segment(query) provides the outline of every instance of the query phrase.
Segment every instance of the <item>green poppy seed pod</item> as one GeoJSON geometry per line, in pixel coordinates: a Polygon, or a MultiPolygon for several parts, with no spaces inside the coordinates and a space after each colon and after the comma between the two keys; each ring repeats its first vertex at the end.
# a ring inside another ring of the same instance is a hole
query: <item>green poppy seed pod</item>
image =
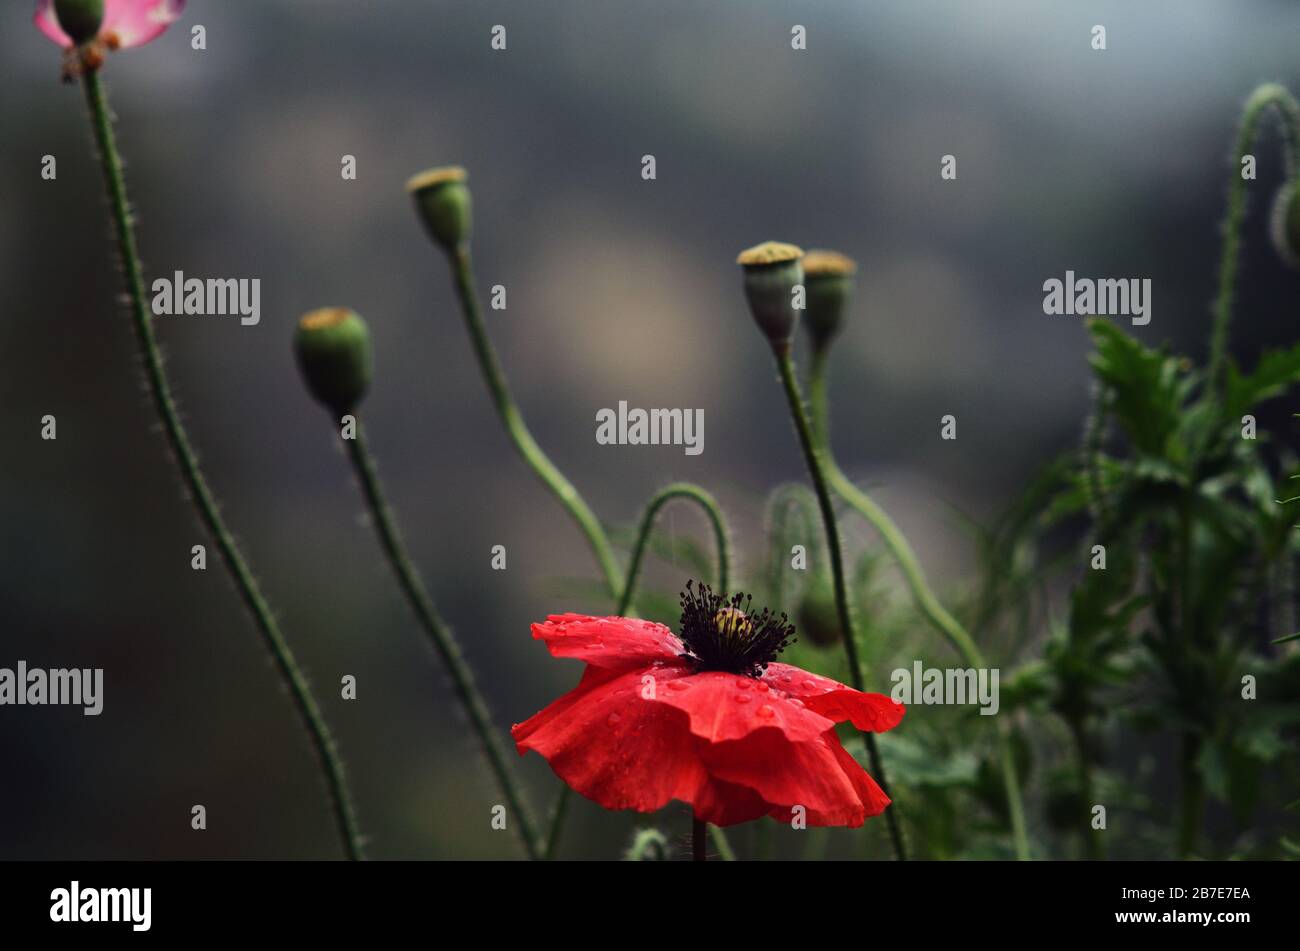
{"type": "Polygon", "coordinates": [[[365,395],[372,377],[372,347],[368,327],[360,316],[348,308],[330,307],[311,311],[300,319],[295,337],[295,350],[299,366],[309,390],[316,399],[337,414],[345,414],[353,410],[365,395]]]}
{"type": "Polygon", "coordinates": [[[413,197],[422,220],[430,236],[446,250],[452,251],[469,241],[471,229],[472,215],[471,195],[466,184],[467,174],[463,168],[452,166],[431,169],[414,176],[407,183],[407,190],[413,197]]]}
{"type": "Polygon", "coordinates": [[[1271,235],[1276,252],[1289,267],[1300,269],[1300,190],[1294,182],[1283,186],[1279,191],[1273,204],[1271,223],[1271,235]]]}
{"type": "Polygon", "coordinates": [[[98,35],[104,16],[104,0],[54,0],[54,8],[59,25],[74,43],[80,45],[93,39],[98,35]]]}
{"type": "Polygon", "coordinates": [[[842,326],[843,316],[854,288],[854,278],[857,268],[853,260],[838,252],[825,250],[811,250],[803,258],[806,294],[806,324],[815,348],[819,352],[827,348],[842,326]]]}
{"type": "Polygon", "coordinates": [[[796,620],[798,631],[818,646],[827,647],[839,643],[841,636],[840,621],[832,583],[823,575],[815,575],[810,581],[796,611],[796,620]]]}
{"type": "Polygon", "coordinates": [[[802,249],[793,245],[769,241],[741,252],[737,259],[743,270],[745,294],[755,321],[776,350],[787,350],[798,317],[793,295],[795,287],[803,282],[802,249]]]}

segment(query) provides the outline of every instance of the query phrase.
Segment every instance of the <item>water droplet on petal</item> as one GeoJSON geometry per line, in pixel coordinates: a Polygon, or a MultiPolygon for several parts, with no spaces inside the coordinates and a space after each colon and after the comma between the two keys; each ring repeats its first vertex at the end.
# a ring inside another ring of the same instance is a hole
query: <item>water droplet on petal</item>
{"type": "Polygon", "coordinates": [[[740,681],[736,684],[737,688],[743,690],[748,690],[752,688],[752,683],[749,679],[745,679],[740,681]]]}
{"type": "Polygon", "coordinates": [[[764,719],[770,719],[774,717],[775,713],[774,709],[769,705],[765,704],[760,706],[756,712],[757,716],[764,719]]]}
{"type": "Polygon", "coordinates": [[[803,702],[797,698],[790,698],[789,701],[791,704],[797,707],[803,707],[805,706],[803,702]]]}
{"type": "Polygon", "coordinates": [[[741,704],[748,703],[752,700],[752,695],[745,693],[741,693],[736,696],[736,702],[741,704]]]}
{"type": "Polygon", "coordinates": [[[683,680],[672,680],[668,685],[671,690],[678,691],[683,691],[689,688],[690,684],[683,680]]]}
{"type": "Polygon", "coordinates": [[[616,725],[621,720],[621,716],[616,712],[612,712],[607,718],[607,724],[612,727],[616,725]]]}
{"type": "Polygon", "coordinates": [[[818,685],[815,681],[810,679],[803,681],[802,685],[804,689],[812,690],[817,689],[818,685]]]}

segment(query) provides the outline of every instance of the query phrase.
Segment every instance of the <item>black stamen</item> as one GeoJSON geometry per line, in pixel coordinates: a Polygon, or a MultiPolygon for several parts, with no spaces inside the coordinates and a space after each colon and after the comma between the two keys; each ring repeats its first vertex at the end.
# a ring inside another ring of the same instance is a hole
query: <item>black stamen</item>
{"type": "Polygon", "coordinates": [[[730,596],[715,594],[709,586],[688,581],[681,597],[680,637],[688,649],[683,658],[700,670],[719,670],[757,678],[794,639],[795,629],[785,613],[776,614],[766,607],[757,616],[751,613],[752,597],[740,593],[730,596]]]}

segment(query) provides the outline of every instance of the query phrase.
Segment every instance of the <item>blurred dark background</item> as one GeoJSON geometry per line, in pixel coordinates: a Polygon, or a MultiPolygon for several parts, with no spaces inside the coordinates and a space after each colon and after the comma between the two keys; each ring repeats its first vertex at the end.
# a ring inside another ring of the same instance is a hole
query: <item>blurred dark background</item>
{"type": "MultiPolygon", "coordinates": [[[[294,319],[310,307],[346,303],[368,317],[376,337],[378,372],[364,412],[385,479],[417,558],[483,682],[503,731],[576,683],[578,664],[549,659],[527,625],[553,611],[608,608],[569,593],[595,570],[581,536],[511,451],[473,364],[443,260],[424,237],[402,183],[427,165],[465,164],[474,193],[479,284],[508,286],[509,310],[487,314],[515,392],[540,442],[610,524],[629,525],[656,486],[683,477],[710,487],[729,508],[744,572],[758,567],[763,494],[804,471],[764,344],[748,321],[733,260],[738,250],[768,237],[841,249],[861,262],[858,306],[834,357],[834,432],[842,463],[892,511],[941,585],[958,583],[971,564],[953,508],[983,519],[1014,498],[1034,469],[1077,438],[1087,406],[1087,342],[1079,319],[1042,314],[1042,281],[1065,275],[1152,278],[1154,320],[1137,335],[1204,357],[1233,131],[1242,100],[1263,79],[1300,85],[1296,3],[1193,0],[1077,4],[1000,0],[781,3],[583,2],[191,2],[182,21],[153,45],[112,55],[106,71],[150,280],[161,275],[262,279],[262,323],[190,316],[159,321],[175,389],[212,483],[334,725],[375,858],[516,857],[515,843],[487,824],[496,794],[443,677],[384,564],[328,419],[301,387],[289,346],[294,319]],[[704,408],[706,451],[596,445],[594,413],[617,404],[704,408]],[[938,439],[943,414],[958,416],[957,442],[938,439]],[[359,678],[359,700],[339,699],[343,674],[359,678]],[[492,25],[507,26],[508,51],[489,49],[492,25]],[[790,50],[791,25],[807,26],[808,50],[790,50]],[[939,179],[942,155],[957,156],[958,180],[939,179]],[[1108,50],[1090,49],[1091,25],[1106,25],[1108,50]],[[507,546],[508,571],[489,570],[495,544],[507,546]],[[357,156],[358,180],[340,178],[342,155],[357,156]],[[657,182],[639,177],[645,153],[657,156],[657,182]],[[206,26],[207,50],[190,49],[191,25],[206,26]]],[[[0,280],[8,300],[1,323],[0,666],[105,667],[105,713],[92,719],[76,708],[0,708],[0,858],[333,857],[340,854],[309,747],[215,553],[206,573],[190,570],[190,546],[206,541],[183,497],[141,385],[80,90],[58,83],[60,52],[30,25],[31,3],[7,3],[0,15],[0,280]],[[192,804],[207,806],[209,830],[190,831],[192,804]],[[58,441],[40,440],[42,415],[57,416],[58,441]],[[57,156],[57,181],[40,179],[42,155],[57,156]]],[[[1251,214],[1233,352],[1250,364],[1263,346],[1291,342],[1297,279],[1270,254],[1259,200],[1251,214]]],[[[576,803],[564,855],[612,855],[637,819],[576,803]]],[[[1280,142],[1271,128],[1261,141],[1255,197],[1271,195],[1281,176],[1280,142]]],[[[538,757],[519,762],[540,812],[559,787],[538,757]]],[[[696,515],[670,509],[664,521],[674,535],[700,537],[696,515]]],[[[685,579],[662,561],[649,576],[670,589],[685,579]]]]}

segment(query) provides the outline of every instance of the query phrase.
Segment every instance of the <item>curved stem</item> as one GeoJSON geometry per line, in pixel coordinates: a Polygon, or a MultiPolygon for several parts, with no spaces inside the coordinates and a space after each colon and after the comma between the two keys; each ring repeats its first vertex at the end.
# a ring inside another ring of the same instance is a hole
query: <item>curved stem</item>
{"type": "Polygon", "coordinates": [[[626,861],[642,861],[649,860],[662,861],[667,857],[668,845],[667,838],[658,829],[649,828],[638,831],[624,857],[626,861]]]}
{"type": "MultiPolygon", "coordinates": [[[[856,631],[848,598],[840,536],[827,481],[823,454],[816,441],[799,386],[788,343],[774,351],[779,372],[820,509],[832,568],[835,598],[850,672],[851,683],[859,692],[865,689],[858,653],[856,631]]],[[[865,743],[876,780],[888,796],[888,784],[874,734],[864,733],[865,743]]],[[[900,861],[907,858],[896,806],[886,810],[886,818],[895,855],[900,861]]]]}
{"type": "Polygon", "coordinates": [[[825,461],[829,481],[837,493],[877,531],[897,563],[915,600],[924,614],[968,661],[977,668],[986,666],[983,656],[972,639],[962,626],[943,606],[933,594],[910,544],[885,511],[848,479],[836,462],[830,445],[826,393],[826,364],[824,356],[820,355],[813,361],[810,376],[814,424],[825,461]]]}
{"type": "Polygon", "coordinates": [[[709,824],[708,829],[709,836],[712,840],[715,848],[718,850],[719,856],[723,861],[735,861],[735,854],[725,834],[723,829],[715,825],[709,824]]]}
{"type": "Polygon", "coordinates": [[[700,506],[710,521],[713,529],[717,559],[717,582],[719,593],[727,590],[730,556],[729,542],[724,516],[714,497],[704,489],[689,483],[679,482],[670,485],[658,491],[651,499],[644,510],[621,594],[615,614],[622,616],[630,609],[641,562],[651,534],[656,516],[667,503],[675,499],[692,500],[700,506]]]}
{"type": "Polygon", "coordinates": [[[599,521],[577,490],[549,459],[532,436],[510,392],[506,379],[484,325],[474,281],[470,248],[464,243],[450,257],[453,276],[462,312],[480,368],[502,423],[520,455],[566,510],[582,530],[604,575],[611,596],[618,595],[621,573],[606,534],[599,521]]]}
{"type": "Polygon", "coordinates": [[[509,767],[506,752],[497,735],[485,700],[476,685],[472,671],[466,662],[451,630],[438,613],[406,549],[394,517],[381,488],[373,458],[368,448],[362,425],[358,419],[354,438],[342,440],[355,470],[386,556],[397,577],[403,592],[451,677],[456,696],[469,718],[500,788],[516,818],[525,849],[529,857],[535,859],[541,855],[541,848],[532,819],[520,789],[509,767]]]}
{"type": "Polygon", "coordinates": [[[126,281],[136,340],[144,364],[151,399],[184,482],[201,521],[217,545],[223,561],[243,601],[253,615],[266,646],[310,736],[324,771],[335,821],[349,859],[363,859],[362,839],[356,822],[342,762],[323,715],[248,566],[223,521],[174,404],[147,306],[144,284],[122,168],[105,95],[97,69],[83,73],[83,84],[114,222],[116,240],[126,281]]]}
{"type": "MultiPolygon", "coordinates": [[[[917,605],[925,616],[973,668],[986,668],[987,664],[980,650],[961,624],[943,606],[930,589],[922,569],[907,539],[884,510],[846,476],[836,462],[830,443],[827,391],[826,354],[822,351],[814,355],[810,372],[810,386],[814,425],[832,486],[836,492],[877,531],[897,564],[917,605]]],[[[997,745],[1002,777],[1012,828],[1014,846],[1017,857],[1023,860],[1030,858],[1021,791],[1010,748],[1008,730],[1000,719],[997,725],[997,745]]]]}
{"type": "Polygon", "coordinates": [[[1300,105],[1282,85],[1270,83],[1259,86],[1252,94],[1244,107],[1234,151],[1234,166],[1230,178],[1227,213],[1223,227],[1224,236],[1219,266],[1218,287],[1211,340],[1208,376],[1210,386],[1221,396],[1226,363],[1226,346],[1239,267],[1241,235],[1245,214],[1246,180],[1241,173],[1241,160],[1252,148],[1260,120],[1267,109],[1275,109],[1281,117],[1284,139],[1286,179],[1289,184],[1297,181],[1297,157],[1300,152],[1300,105]]]}
{"type": "MultiPolygon", "coordinates": [[[[573,485],[549,459],[531,434],[513,397],[485,327],[474,281],[471,253],[467,242],[448,255],[461,310],[479,366],[499,417],[518,453],[570,515],[583,533],[603,574],[608,591],[613,598],[620,595],[621,573],[606,534],[597,517],[573,485]]],[[[571,795],[570,789],[565,785],[560,792],[550,821],[547,839],[539,846],[541,857],[549,859],[555,855],[571,795]]]]}
{"type": "MultiPolygon", "coordinates": [[[[681,482],[669,485],[655,494],[645,508],[634,544],[631,559],[621,591],[615,613],[621,616],[630,610],[641,563],[657,515],[664,505],[675,499],[686,499],[698,504],[711,522],[714,533],[718,566],[717,573],[719,591],[725,590],[729,574],[730,548],[725,519],[719,506],[713,496],[705,490],[690,483],[681,482]]],[[[554,859],[572,790],[566,785],[561,788],[553,812],[543,858],[554,859]]],[[[728,860],[734,856],[721,829],[714,828],[714,838],[721,854],[728,860]]]]}

